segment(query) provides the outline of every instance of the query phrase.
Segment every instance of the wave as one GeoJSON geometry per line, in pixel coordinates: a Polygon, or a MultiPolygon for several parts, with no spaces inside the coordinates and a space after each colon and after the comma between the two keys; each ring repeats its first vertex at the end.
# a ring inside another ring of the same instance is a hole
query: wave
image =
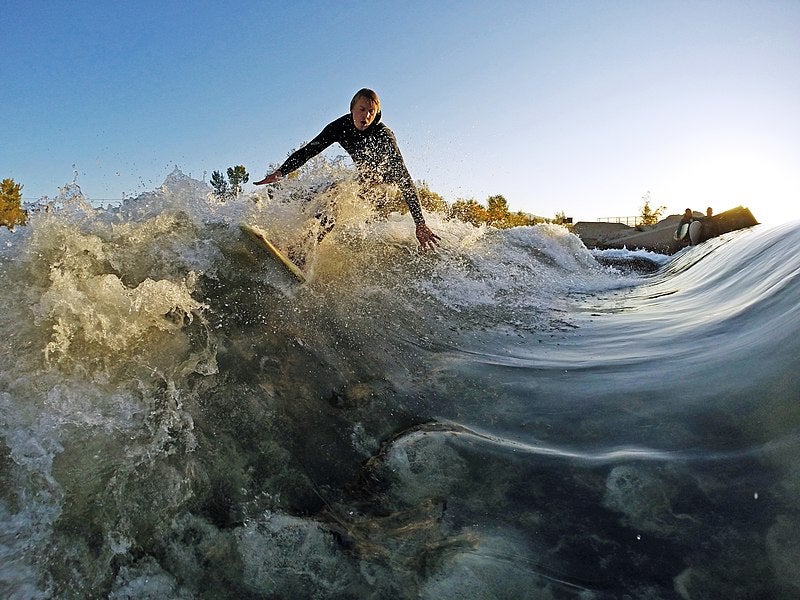
{"type": "Polygon", "coordinates": [[[796,485],[792,456],[797,444],[796,391],[798,264],[792,249],[800,231],[796,225],[736,232],[673,256],[598,256],[562,227],[478,228],[431,213],[427,222],[443,239],[438,253],[418,253],[409,216],[379,217],[364,205],[347,170],[316,164],[299,179],[225,203],[215,199],[206,185],[175,172],[159,188],[114,207],[94,208],[74,184],[41,203],[24,228],[0,233],[4,341],[0,346],[0,557],[0,588],[10,597],[230,597],[429,598],[564,595],[666,594],[675,587],[705,591],[721,589],[681,557],[722,570],[746,590],[760,581],[742,559],[776,573],[765,585],[777,597],[796,584],[770,539],[798,543],[790,522],[796,506],[782,490],[796,485]],[[726,541],[700,524],[732,484],[751,501],[756,488],[776,502],[762,523],[733,520],[732,535],[770,548],[760,556],[710,558],[726,541]],[[269,264],[238,228],[242,221],[259,225],[281,246],[307,240],[309,284],[298,286],[269,264]],[[338,206],[337,226],[318,245],[316,214],[332,202],[338,206]],[[661,566],[642,573],[624,566],[633,552],[661,566]],[[637,546],[636,531],[668,548],[662,555],[637,546]],[[657,265],[655,270],[620,266],[628,258],[657,265]],[[707,537],[707,550],[690,550],[690,537],[707,537]]]}

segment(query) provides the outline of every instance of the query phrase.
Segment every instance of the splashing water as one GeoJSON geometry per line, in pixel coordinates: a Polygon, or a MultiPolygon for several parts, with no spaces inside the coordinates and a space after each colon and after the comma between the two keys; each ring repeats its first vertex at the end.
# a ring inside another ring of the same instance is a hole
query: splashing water
{"type": "Polygon", "coordinates": [[[443,241],[437,253],[418,253],[409,215],[378,216],[361,198],[347,168],[315,161],[295,180],[224,203],[205,185],[175,171],[160,188],[111,208],[93,208],[72,183],[30,215],[29,226],[0,234],[4,342],[0,346],[0,589],[5,597],[213,598],[228,597],[387,598],[706,597],[768,590],[770,597],[793,597],[800,587],[793,559],[800,547],[797,519],[797,294],[796,227],[739,232],[658,261],[664,267],[646,276],[605,267],[565,228],[548,225],[498,230],[425,215],[443,241]],[[308,285],[294,285],[238,230],[241,222],[257,224],[281,247],[306,242],[308,285]],[[336,227],[317,244],[319,211],[337,205],[336,227]]]}

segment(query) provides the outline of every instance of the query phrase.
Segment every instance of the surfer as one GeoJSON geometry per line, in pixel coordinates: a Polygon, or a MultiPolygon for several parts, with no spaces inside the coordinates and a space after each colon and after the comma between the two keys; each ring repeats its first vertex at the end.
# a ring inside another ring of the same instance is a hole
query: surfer
{"type": "Polygon", "coordinates": [[[704,240],[709,239],[718,235],[718,229],[716,220],[714,218],[712,207],[707,207],[706,216],[701,219],[702,225],[702,236],[704,240]]]}
{"type": "MultiPolygon", "coordinates": [[[[357,166],[360,181],[365,188],[377,183],[397,184],[415,223],[417,240],[423,250],[433,249],[441,238],[431,231],[425,222],[416,188],[406,167],[392,131],[381,120],[380,100],[374,91],[364,88],[356,93],[350,102],[350,112],[328,124],[314,139],[289,156],[277,170],[253,184],[261,185],[274,183],[298,168],[333,144],[338,143],[345,149],[357,166]]],[[[334,226],[334,215],[319,213],[318,217],[323,227],[323,236],[334,226]]]]}
{"type": "Polygon", "coordinates": [[[688,234],[690,224],[694,221],[693,211],[689,208],[686,208],[684,213],[681,218],[675,233],[674,239],[681,241],[685,243],[690,241],[688,234]]]}
{"type": "Polygon", "coordinates": [[[684,213],[679,223],[675,234],[673,238],[680,241],[685,245],[695,245],[703,241],[701,237],[701,233],[703,225],[702,219],[695,218],[693,212],[690,208],[686,208],[684,213]]]}

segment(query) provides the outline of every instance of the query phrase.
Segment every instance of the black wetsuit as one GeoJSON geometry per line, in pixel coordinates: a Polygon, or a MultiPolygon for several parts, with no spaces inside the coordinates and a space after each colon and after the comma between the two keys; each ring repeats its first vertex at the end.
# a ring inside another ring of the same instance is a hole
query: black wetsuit
{"type": "Polygon", "coordinates": [[[425,223],[416,188],[405,165],[394,135],[388,126],[380,122],[380,111],[371,125],[365,131],[360,131],[356,128],[351,114],[349,113],[328,124],[319,135],[291,155],[278,169],[284,176],[297,169],[333,144],[338,143],[345,149],[357,166],[362,184],[381,183],[397,184],[416,225],[425,223]]]}

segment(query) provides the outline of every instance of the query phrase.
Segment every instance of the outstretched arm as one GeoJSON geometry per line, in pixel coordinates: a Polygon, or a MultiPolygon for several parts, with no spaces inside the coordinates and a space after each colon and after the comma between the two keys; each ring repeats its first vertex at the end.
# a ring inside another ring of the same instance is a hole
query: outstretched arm
{"type": "Polygon", "coordinates": [[[254,183],[254,185],[260,185],[273,183],[300,167],[313,157],[322,152],[332,144],[337,141],[340,133],[342,117],[326,126],[323,131],[308,143],[290,155],[279,169],[268,175],[263,179],[254,183]]]}
{"type": "Polygon", "coordinates": [[[419,198],[416,188],[406,167],[393,133],[386,127],[384,131],[387,154],[387,171],[385,175],[385,180],[396,183],[400,189],[403,197],[408,207],[416,226],[416,236],[423,251],[433,250],[441,238],[432,232],[425,223],[419,198]]]}

